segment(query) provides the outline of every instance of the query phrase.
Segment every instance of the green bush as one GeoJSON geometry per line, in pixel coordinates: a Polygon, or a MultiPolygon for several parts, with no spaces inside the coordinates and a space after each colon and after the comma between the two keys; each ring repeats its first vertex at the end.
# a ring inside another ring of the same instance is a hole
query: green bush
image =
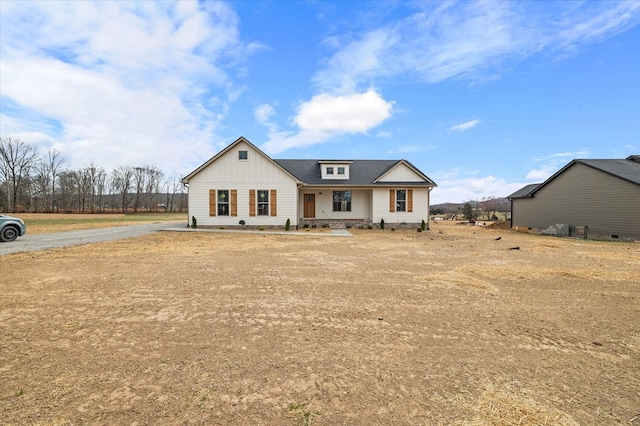
{"type": "Polygon", "coordinates": [[[196,216],[192,216],[192,222],[191,227],[193,228],[197,228],[197,221],[195,217],[196,216]]]}
{"type": "Polygon", "coordinates": [[[288,231],[290,230],[290,225],[291,223],[290,219],[287,219],[285,226],[285,230],[288,231]]]}
{"type": "Polygon", "coordinates": [[[384,230],[385,228],[385,222],[383,218],[382,218],[380,222],[380,226],[381,230],[384,230]]]}
{"type": "Polygon", "coordinates": [[[421,224],[420,229],[423,231],[425,231],[426,227],[426,223],[424,219],[423,218],[421,224]]]}

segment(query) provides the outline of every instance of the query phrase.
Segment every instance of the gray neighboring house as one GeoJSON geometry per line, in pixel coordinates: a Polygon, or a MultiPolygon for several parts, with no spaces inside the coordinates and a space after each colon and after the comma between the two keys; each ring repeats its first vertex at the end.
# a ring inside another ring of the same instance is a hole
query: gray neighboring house
{"type": "Polygon", "coordinates": [[[511,202],[511,226],[515,228],[526,228],[540,231],[557,224],[568,224],[572,233],[577,227],[588,226],[589,237],[604,238],[640,239],[640,155],[632,155],[625,159],[577,159],[572,161],[542,183],[525,186],[507,197],[511,202]]]}

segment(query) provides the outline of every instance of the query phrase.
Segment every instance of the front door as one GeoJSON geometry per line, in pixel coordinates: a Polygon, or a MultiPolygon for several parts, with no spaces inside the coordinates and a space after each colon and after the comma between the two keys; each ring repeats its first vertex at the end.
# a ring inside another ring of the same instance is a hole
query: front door
{"type": "Polygon", "coordinates": [[[315,218],[315,194],[304,194],[304,218],[315,218]]]}

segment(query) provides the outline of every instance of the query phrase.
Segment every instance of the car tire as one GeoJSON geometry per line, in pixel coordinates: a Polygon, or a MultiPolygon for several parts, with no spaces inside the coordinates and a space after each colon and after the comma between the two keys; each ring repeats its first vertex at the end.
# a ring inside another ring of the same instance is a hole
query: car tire
{"type": "Polygon", "coordinates": [[[0,231],[0,240],[4,242],[10,242],[16,240],[19,234],[18,230],[12,226],[8,226],[6,227],[0,231]]]}

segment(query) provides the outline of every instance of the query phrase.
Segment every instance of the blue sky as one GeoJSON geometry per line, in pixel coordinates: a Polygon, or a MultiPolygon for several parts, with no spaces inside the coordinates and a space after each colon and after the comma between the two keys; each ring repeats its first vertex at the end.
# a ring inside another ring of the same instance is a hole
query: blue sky
{"type": "Polygon", "coordinates": [[[407,159],[440,185],[432,193],[432,203],[457,202],[507,195],[526,184],[540,182],[574,158],[621,158],[640,153],[640,1],[463,1],[459,2],[357,1],[108,2],[0,1],[0,135],[20,138],[44,153],[53,147],[62,153],[69,168],[82,168],[92,162],[109,170],[120,165],[154,165],[169,175],[184,176],[241,135],[275,158],[360,159],[407,159]]]}

